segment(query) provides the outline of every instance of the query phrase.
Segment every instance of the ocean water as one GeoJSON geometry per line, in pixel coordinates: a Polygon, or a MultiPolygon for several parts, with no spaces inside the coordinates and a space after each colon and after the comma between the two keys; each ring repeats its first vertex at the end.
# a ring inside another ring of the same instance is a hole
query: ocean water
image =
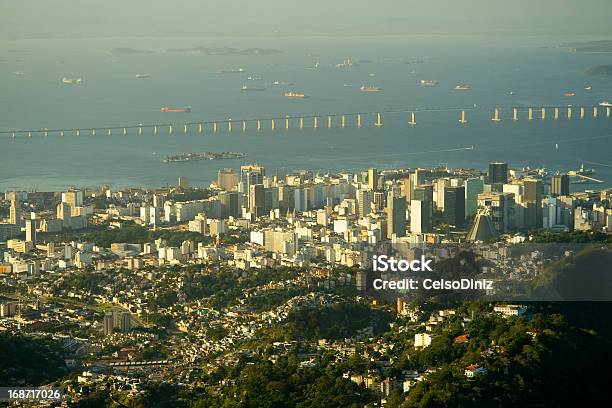
{"type": "Polygon", "coordinates": [[[611,54],[575,54],[557,46],[564,42],[591,38],[411,36],[407,37],[335,38],[141,38],[63,39],[0,41],[0,131],[19,130],[15,139],[0,133],[0,189],[55,190],[75,186],[156,187],[175,183],[179,176],[187,176],[192,185],[208,185],[220,167],[235,167],[247,163],[260,163],[273,172],[274,168],[323,171],[356,170],[373,166],[381,168],[447,165],[451,167],[466,166],[485,169],[490,161],[507,161],[512,167],[539,166],[555,172],[576,169],[583,163],[596,171],[595,177],[605,182],[597,185],[577,185],[578,189],[612,186],[612,119],[592,117],[592,107],[604,100],[612,101],[612,77],[586,77],[585,70],[594,65],[612,63],[611,54]],[[180,123],[226,119],[249,119],[302,115],[380,111],[401,111],[383,114],[383,127],[373,127],[374,115],[363,116],[363,128],[357,130],[354,117],[347,117],[347,127],[341,130],[339,118],[334,119],[334,129],[325,129],[326,119],[320,118],[320,129],[298,130],[294,120],[288,132],[281,121],[272,133],[269,121],[262,122],[263,131],[255,133],[253,122],[245,134],[237,122],[231,135],[225,129],[213,135],[209,125],[202,136],[193,127],[184,135],[180,123]],[[163,164],[162,159],[172,154],[205,151],[243,151],[248,157],[240,159],[163,164]],[[197,46],[278,49],[281,54],[256,56],[166,52],[171,48],[189,48],[197,46]],[[574,120],[552,120],[552,110],[546,120],[526,121],[527,106],[574,105],[574,120]],[[106,136],[104,126],[116,126],[176,122],[174,135],[161,128],[158,136],[147,130],[140,137],[133,129],[125,137],[120,130],[106,136]],[[83,130],[78,138],[74,134],[25,137],[24,129],[98,128],[96,137],[83,130]],[[160,113],[159,108],[165,106],[192,106],[193,112],[181,114],[160,113]],[[288,90],[302,91],[311,97],[303,100],[289,100],[281,95],[288,90]],[[117,46],[149,51],[131,55],[110,53],[117,46]],[[385,90],[379,93],[359,93],[359,85],[375,85],[385,90]],[[467,108],[468,125],[458,124],[459,112],[450,108],[467,108]],[[82,85],[62,85],[62,77],[83,77],[82,85]],[[407,126],[407,112],[413,110],[418,110],[416,127],[407,126]],[[494,106],[501,108],[503,120],[496,124],[490,120],[494,106]],[[334,66],[349,57],[359,64],[342,70],[334,66]],[[242,84],[268,88],[260,92],[241,92],[242,84]],[[521,121],[510,121],[512,106],[521,108],[521,121]],[[417,85],[422,78],[440,82],[432,88],[417,85]],[[275,79],[294,83],[285,89],[271,86],[275,79]],[[223,74],[218,71],[244,67],[246,74],[223,74]],[[472,90],[461,92],[452,90],[457,83],[468,83],[472,90]],[[587,106],[587,118],[579,121],[577,106],[587,106]],[[135,79],[137,73],[150,73],[149,79],[135,79]],[[263,81],[247,81],[249,75],[263,77],[263,81]],[[569,90],[577,94],[573,98],[563,96],[569,90]],[[319,62],[318,70],[304,69],[319,62]]]}

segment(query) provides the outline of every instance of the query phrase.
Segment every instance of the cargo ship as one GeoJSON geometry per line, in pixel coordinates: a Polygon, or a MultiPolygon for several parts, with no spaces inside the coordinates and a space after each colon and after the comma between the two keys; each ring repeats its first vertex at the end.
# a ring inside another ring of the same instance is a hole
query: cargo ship
{"type": "Polygon", "coordinates": [[[267,89],[264,87],[251,87],[244,85],[243,85],[241,89],[243,91],[264,91],[267,89]]]}
{"type": "Polygon", "coordinates": [[[192,109],[190,108],[192,107],[188,106],[182,108],[178,107],[173,107],[165,106],[161,108],[160,107],[160,112],[169,113],[190,113],[192,109]]]}
{"type": "Polygon", "coordinates": [[[278,80],[276,81],[274,81],[272,85],[275,86],[289,86],[293,84],[286,81],[278,80]]]}
{"type": "Polygon", "coordinates": [[[382,92],[383,90],[382,88],[374,86],[368,86],[364,85],[359,88],[361,93],[362,92],[369,93],[382,92]]]}
{"type": "Polygon", "coordinates": [[[164,163],[185,162],[189,161],[212,160],[243,158],[247,156],[243,153],[239,152],[222,152],[218,153],[212,152],[193,152],[191,153],[183,153],[175,155],[167,156],[163,161],[164,163]]]}
{"type": "Polygon", "coordinates": [[[62,83],[67,84],[79,84],[82,82],[82,78],[68,78],[64,77],[62,80],[62,83]]]}
{"type": "Polygon", "coordinates": [[[142,79],[149,78],[150,76],[150,74],[146,73],[148,74],[136,74],[136,78],[138,79],[142,79]]]}
{"type": "Polygon", "coordinates": [[[455,92],[456,91],[466,91],[471,89],[471,87],[469,85],[465,84],[459,84],[454,87],[455,92]]]}
{"type": "Polygon", "coordinates": [[[599,106],[606,107],[612,107],[612,103],[609,102],[604,100],[605,101],[600,102],[599,105],[599,106]]]}
{"type": "Polygon", "coordinates": [[[293,99],[303,99],[308,98],[308,96],[301,92],[297,92],[291,91],[283,94],[285,97],[293,99]]]}
{"type": "Polygon", "coordinates": [[[438,84],[438,81],[436,80],[421,80],[420,83],[421,86],[434,86],[438,84]]]}

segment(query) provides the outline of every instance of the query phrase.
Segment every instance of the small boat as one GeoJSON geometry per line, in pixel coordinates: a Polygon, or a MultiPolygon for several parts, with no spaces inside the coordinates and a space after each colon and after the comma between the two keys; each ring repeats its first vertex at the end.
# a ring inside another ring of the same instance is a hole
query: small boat
{"type": "Polygon", "coordinates": [[[297,92],[292,91],[282,94],[286,97],[292,99],[303,99],[308,98],[308,96],[301,92],[297,92]]]}
{"type": "Polygon", "coordinates": [[[576,94],[573,92],[566,92],[564,95],[564,96],[569,97],[574,97],[576,94]]]}
{"type": "Polygon", "coordinates": [[[267,89],[264,87],[251,87],[244,85],[243,85],[241,89],[243,91],[264,91],[267,89]]]}
{"type": "Polygon", "coordinates": [[[584,89],[588,91],[592,90],[592,86],[589,85],[584,88],[584,89]]]}
{"type": "Polygon", "coordinates": [[[62,83],[67,84],[79,84],[82,82],[82,78],[68,78],[64,77],[62,80],[62,83]]]}
{"type": "Polygon", "coordinates": [[[599,103],[599,106],[606,107],[612,107],[612,103],[611,103],[607,101],[603,101],[599,103]]]}
{"type": "Polygon", "coordinates": [[[12,73],[15,75],[20,76],[22,76],[26,74],[22,71],[16,71],[12,73]]]}
{"type": "Polygon", "coordinates": [[[167,113],[189,113],[191,112],[191,108],[192,107],[188,106],[182,108],[178,107],[173,107],[165,106],[161,108],[160,107],[160,112],[167,113]]]}
{"type": "Polygon", "coordinates": [[[438,81],[436,80],[420,80],[420,82],[419,82],[421,86],[434,86],[438,84],[438,81]]]}
{"type": "Polygon", "coordinates": [[[459,84],[454,87],[455,92],[456,91],[466,91],[471,89],[471,87],[469,85],[465,84],[459,84]]]}
{"type": "Polygon", "coordinates": [[[136,78],[139,79],[143,79],[151,77],[149,76],[151,75],[147,73],[145,74],[136,74],[136,78]]]}
{"type": "Polygon", "coordinates": [[[381,92],[384,90],[382,88],[374,86],[368,86],[364,85],[360,87],[360,92],[368,93],[372,93],[381,92]]]}

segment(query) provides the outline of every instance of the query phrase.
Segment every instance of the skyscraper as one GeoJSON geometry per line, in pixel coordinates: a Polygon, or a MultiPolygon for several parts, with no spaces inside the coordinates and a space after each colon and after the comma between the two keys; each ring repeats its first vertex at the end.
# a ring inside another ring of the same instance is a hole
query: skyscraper
{"type": "Polygon", "coordinates": [[[478,208],[486,211],[482,212],[489,216],[493,227],[497,233],[504,233],[515,227],[515,201],[513,193],[488,192],[484,192],[478,195],[478,208]]]}
{"type": "Polygon", "coordinates": [[[488,180],[489,184],[504,184],[508,182],[508,164],[501,162],[494,162],[489,164],[488,180]]]}
{"type": "Polygon", "coordinates": [[[374,198],[374,191],[367,189],[362,189],[357,191],[358,212],[358,216],[361,218],[367,215],[371,212],[371,206],[373,202],[374,198]]]}
{"type": "Polygon", "coordinates": [[[26,219],[26,241],[32,242],[35,246],[36,244],[36,220],[32,219],[28,219],[27,221],[26,219]]]}
{"type": "Polygon", "coordinates": [[[447,224],[457,226],[463,226],[465,219],[465,191],[464,187],[444,187],[444,219],[447,224]]]}
{"type": "Polygon", "coordinates": [[[263,179],[265,175],[265,167],[258,165],[245,165],[241,166],[241,170],[239,187],[239,191],[249,195],[250,190],[250,186],[256,184],[263,184],[263,179]]]}
{"type": "Polygon", "coordinates": [[[369,189],[374,191],[378,190],[379,186],[378,179],[378,172],[376,168],[369,168],[368,171],[368,183],[369,189]]]}
{"type": "Polygon", "coordinates": [[[218,194],[218,198],[220,203],[221,213],[221,218],[236,217],[240,216],[240,212],[239,193],[235,191],[223,191],[218,194]]]}
{"type": "Polygon", "coordinates": [[[114,318],[113,313],[106,313],[103,318],[103,332],[104,336],[107,336],[112,334],[114,330],[115,325],[114,322],[114,318]]]}
{"type": "Polygon", "coordinates": [[[415,234],[420,234],[425,233],[432,232],[431,207],[430,203],[426,201],[416,200],[411,200],[410,205],[410,231],[415,234]]]}
{"type": "Polygon", "coordinates": [[[250,185],[249,194],[249,211],[257,217],[264,215],[265,209],[265,190],[263,184],[256,184],[250,185]]]}
{"type": "Polygon", "coordinates": [[[391,190],[387,198],[387,238],[391,239],[394,233],[397,237],[402,237],[406,235],[406,201],[404,197],[396,197],[391,190]]]}
{"type": "Polygon", "coordinates": [[[555,196],[566,196],[570,194],[570,182],[569,175],[565,174],[556,174],[552,177],[551,184],[551,195],[555,196]]]}
{"type": "Polygon", "coordinates": [[[477,203],[478,195],[484,191],[484,181],[480,178],[473,178],[465,181],[464,185],[465,189],[465,213],[466,217],[470,217],[475,215],[477,210],[477,203]]]}
{"type": "Polygon", "coordinates": [[[21,202],[15,197],[11,197],[10,217],[10,221],[9,219],[10,224],[14,224],[20,226],[21,226],[22,222],[21,218],[22,218],[21,202]]]}
{"type": "Polygon", "coordinates": [[[525,206],[525,227],[529,229],[535,229],[542,228],[543,224],[542,201],[542,192],[543,186],[541,180],[528,178],[523,181],[524,187],[524,197],[523,201],[525,206]]]}
{"type": "Polygon", "coordinates": [[[234,169],[230,168],[223,168],[218,171],[218,175],[217,184],[221,189],[226,191],[230,191],[237,187],[240,180],[239,176],[234,169]]]}

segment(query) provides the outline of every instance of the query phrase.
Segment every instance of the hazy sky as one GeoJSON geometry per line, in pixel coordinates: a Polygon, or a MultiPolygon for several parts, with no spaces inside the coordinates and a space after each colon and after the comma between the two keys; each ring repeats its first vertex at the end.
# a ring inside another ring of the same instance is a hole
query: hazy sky
{"type": "Polygon", "coordinates": [[[158,36],[195,35],[333,35],[438,33],[581,34],[612,35],[612,0],[323,0],[36,0],[0,0],[0,39],[39,37],[158,36]]]}

